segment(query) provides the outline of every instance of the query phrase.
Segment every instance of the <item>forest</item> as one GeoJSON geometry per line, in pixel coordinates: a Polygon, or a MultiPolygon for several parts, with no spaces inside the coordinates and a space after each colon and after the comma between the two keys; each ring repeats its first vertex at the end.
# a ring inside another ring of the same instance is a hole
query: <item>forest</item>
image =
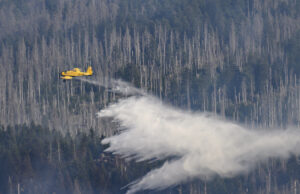
{"type": "MultiPolygon", "coordinates": [[[[164,102],[184,110],[208,112],[249,127],[273,129],[292,127],[299,128],[300,124],[300,1],[294,0],[137,0],[0,0],[0,7],[0,152],[0,193],[125,193],[127,188],[122,188],[151,169],[161,165],[161,160],[150,164],[146,162],[136,163],[106,152],[101,140],[116,133],[115,125],[108,119],[97,118],[95,113],[124,97],[103,87],[76,80],[64,83],[59,78],[59,72],[76,67],[84,69],[91,65],[94,71],[93,79],[106,83],[111,79],[121,79],[152,94],[164,102]]],[[[299,193],[299,158],[294,156],[288,160],[271,159],[265,164],[259,164],[255,170],[249,174],[227,179],[217,177],[212,181],[193,180],[161,191],[144,191],[140,193],[203,193],[207,194],[226,193],[278,193],[282,194],[299,193]]]]}

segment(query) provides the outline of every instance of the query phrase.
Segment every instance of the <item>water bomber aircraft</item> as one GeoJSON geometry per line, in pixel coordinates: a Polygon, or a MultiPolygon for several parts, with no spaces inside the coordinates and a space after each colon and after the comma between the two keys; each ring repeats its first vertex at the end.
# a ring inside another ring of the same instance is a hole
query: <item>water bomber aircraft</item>
{"type": "Polygon", "coordinates": [[[90,66],[88,67],[86,72],[83,72],[79,69],[81,68],[75,68],[71,70],[62,72],[59,74],[62,76],[59,78],[64,80],[64,81],[72,79],[74,77],[85,76],[89,76],[93,75],[92,67],[90,66]]]}

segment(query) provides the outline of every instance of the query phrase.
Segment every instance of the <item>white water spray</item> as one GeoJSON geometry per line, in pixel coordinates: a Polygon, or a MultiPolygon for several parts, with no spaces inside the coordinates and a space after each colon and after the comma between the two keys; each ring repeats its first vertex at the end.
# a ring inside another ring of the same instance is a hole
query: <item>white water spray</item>
{"type": "Polygon", "coordinates": [[[140,179],[129,185],[128,194],[147,189],[163,189],[186,181],[191,179],[198,178],[205,180],[209,180],[217,175],[223,177],[232,177],[248,172],[255,167],[258,162],[263,162],[271,158],[288,158],[293,154],[300,155],[300,129],[272,130],[251,130],[238,124],[204,113],[184,111],[164,104],[156,98],[145,93],[129,85],[125,82],[113,81],[109,87],[114,91],[118,91],[122,93],[136,95],[121,100],[98,113],[98,117],[111,117],[120,123],[120,129],[124,129],[118,134],[104,139],[102,144],[109,144],[109,148],[106,151],[139,161],[152,160],[165,160],[171,157],[174,159],[165,162],[161,167],[153,170],[140,179]]]}
{"type": "Polygon", "coordinates": [[[257,163],[265,161],[270,158],[288,158],[291,154],[300,155],[300,131],[291,129],[285,130],[250,130],[240,125],[203,113],[195,113],[184,111],[165,105],[157,99],[147,96],[128,98],[120,101],[99,112],[99,117],[112,117],[120,123],[123,130],[117,135],[104,139],[102,143],[110,145],[107,151],[126,157],[140,161],[156,159],[161,160],[171,157],[178,158],[165,162],[162,167],[153,170],[129,187],[128,193],[133,193],[141,190],[150,189],[163,189],[194,178],[199,178],[207,181],[217,175],[224,177],[233,177],[245,173],[254,168],[257,163]]]}

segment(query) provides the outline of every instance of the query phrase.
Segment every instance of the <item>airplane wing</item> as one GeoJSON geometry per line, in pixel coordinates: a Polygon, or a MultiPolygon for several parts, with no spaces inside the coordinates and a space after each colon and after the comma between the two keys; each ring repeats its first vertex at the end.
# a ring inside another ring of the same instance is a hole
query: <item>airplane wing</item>
{"type": "Polygon", "coordinates": [[[70,76],[61,76],[60,78],[64,80],[69,80],[73,78],[70,76]]]}

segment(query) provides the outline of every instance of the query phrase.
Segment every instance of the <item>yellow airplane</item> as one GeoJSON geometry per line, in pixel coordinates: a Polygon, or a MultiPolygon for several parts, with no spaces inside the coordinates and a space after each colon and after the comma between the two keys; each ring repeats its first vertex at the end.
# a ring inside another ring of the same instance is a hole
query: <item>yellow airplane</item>
{"type": "Polygon", "coordinates": [[[82,72],[79,68],[75,68],[72,70],[67,71],[63,72],[61,72],[61,76],[60,78],[64,80],[65,82],[65,80],[69,80],[73,78],[73,77],[84,76],[91,76],[93,74],[92,67],[90,66],[88,67],[86,72],[82,72]]]}

